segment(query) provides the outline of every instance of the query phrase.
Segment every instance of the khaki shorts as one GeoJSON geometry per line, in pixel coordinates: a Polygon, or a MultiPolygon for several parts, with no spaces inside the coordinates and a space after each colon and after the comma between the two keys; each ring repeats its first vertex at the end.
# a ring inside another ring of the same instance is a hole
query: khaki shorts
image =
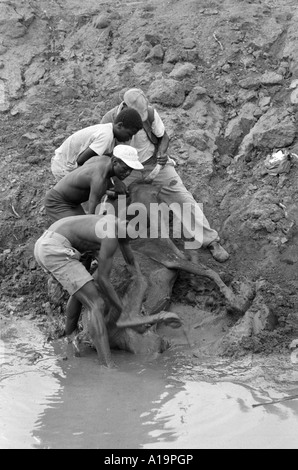
{"type": "Polygon", "coordinates": [[[36,241],[34,249],[34,256],[39,265],[47,272],[53,275],[56,280],[67,290],[70,295],[74,294],[89,281],[94,280],[92,276],[80,261],[81,253],[71,246],[70,242],[63,236],[54,232],[46,230],[42,236],[36,241]]]}

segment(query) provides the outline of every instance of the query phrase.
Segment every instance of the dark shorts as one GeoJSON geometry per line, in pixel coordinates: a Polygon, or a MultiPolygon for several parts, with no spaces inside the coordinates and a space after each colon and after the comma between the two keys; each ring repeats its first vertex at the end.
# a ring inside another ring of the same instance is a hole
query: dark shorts
{"type": "Polygon", "coordinates": [[[74,204],[66,200],[59,192],[54,189],[52,189],[46,194],[44,203],[47,216],[54,222],[62,218],[71,216],[86,215],[86,214],[81,204],[74,204]]]}

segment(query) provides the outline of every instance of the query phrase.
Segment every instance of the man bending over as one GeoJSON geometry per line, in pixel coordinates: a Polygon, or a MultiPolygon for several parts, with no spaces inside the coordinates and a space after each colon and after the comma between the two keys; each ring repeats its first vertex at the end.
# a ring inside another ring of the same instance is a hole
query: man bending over
{"type": "Polygon", "coordinates": [[[100,361],[107,367],[113,367],[106,324],[115,324],[121,313],[123,306],[109,279],[114,255],[119,245],[127,263],[136,267],[132,251],[126,238],[118,238],[120,221],[112,215],[99,216],[95,215],[84,215],[62,218],[51,225],[35,243],[34,254],[37,262],[44,270],[52,275],[68,292],[70,296],[66,309],[66,322],[65,333],[72,340],[77,328],[82,306],[87,309],[89,318],[89,332],[98,354],[100,361]],[[81,254],[87,250],[95,252],[99,250],[98,259],[98,268],[96,274],[96,280],[99,290],[95,284],[95,280],[80,261],[81,254]],[[115,310],[110,309],[109,315],[104,318],[105,304],[102,295],[106,297],[115,310]],[[113,317],[110,316],[113,311],[113,317]]]}

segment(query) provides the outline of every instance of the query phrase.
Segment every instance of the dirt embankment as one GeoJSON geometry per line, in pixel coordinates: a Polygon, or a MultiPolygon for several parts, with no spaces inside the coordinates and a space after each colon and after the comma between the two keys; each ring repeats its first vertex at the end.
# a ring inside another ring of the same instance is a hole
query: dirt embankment
{"type": "Polygon", "coordinates": [[[189,308],[191,318],[194,308],[211,318],[210,328],[224,316],[222,328],[214,329],[214,337],[222,340],[218,352],[233,353],[237,350],[270,351],[286,347],[297,332],[298,192],[297,186],[298,160],[292,156],[285,172],[272,174],[265,165],[266,158],[278,150],[289,151],[290,157],[298,151],[296,124],[297,105],[298,65],[296,30],[298,9],[295,1],[273,0],[261,1],[235,0],[213,1],[106,2],[70,0],[63,2],[0,2],[0,83],[1,149],[0,232],[1,314],[4,319],[11,315],[25,316],[47,325],[49,316],[57,317],[64,307],[50,305],[47,295],[47,279],[35,263],[32,253],[34,242],[48,224],[43,207],[43,196],[54,183],[50,170],[50,159],[56,147],[71,133],[83,127],[97,123],[105,111],[119,102],[122,91],[134,85],[143,88],[162,116],[171,139],[170,151],[177,164],[177,170],[198,201],[202,202],[210,224],[219,231],[223,243],[232,256],[226,264],[221,266],[202,250],[199,259],[219,273],[229,286],[244,277],[257,284],[256,302],[244,318],[227,317],[219,294],[210,282],[194,283],[191,275],[181,274],[176,282],[172,300],[189,308]]]}

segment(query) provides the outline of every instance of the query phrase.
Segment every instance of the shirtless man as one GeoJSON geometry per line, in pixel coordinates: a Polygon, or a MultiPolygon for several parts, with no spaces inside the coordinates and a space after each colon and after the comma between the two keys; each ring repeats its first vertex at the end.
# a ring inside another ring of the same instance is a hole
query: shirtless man
{"type": "Polygon", "coordinates": [[[143,169],[143,165],[139,162],[136,148],[126,145],[118,145],[114,148],[112,158],[104,155],[100,158],[94,157],[89,160],[83,165],[79,167],[65,176],[46,194],[45,201],[45,210],[52,223],[66,216],[85,215],[85,211],[81,204],[87,201],[89,202],[88,214],[94,214],[96,206],[100,203],[107,190],[113,185],[113,175],[121,180],[125,179],[130,174],[132,170],[139,170],[143,169]]]}
{"type": "Polygon", "coordinates": [[[118,238],[118,233],[121,222],[112,215],[77,215],[77,216],[62,218],[51,225],[35,243],[34,254],[37,262],[46,272],[51,274],[71,295],[66,308],[66,324],[65,333],[70,339],[74,338],[82,306],[87,309],[89,317],[89,332],[98,354],[100,360],[105,366],[110,367],[114,365],[111,357],[106,324],[115,324],[121,313],[123,306],[109,279],[114,255],[119,245],[126,262],[135,267],[134,257],[126,238],[118,238]],[[95,252],[99,250],[98,259],[98,268],[96,274],[96,282],[99,288],[95,285],[95,280],[80,261],[81,254],[87,250],[95,252]],[[104,318],[105,305],[102,293],[116,310],[110,310],[109,315],[104,318]],[[76,308],[72,308],[74,299],[76,308]],[[114,312],[113,317],[109,316],[114,312]]]}
{"type": "MultiPolygon", "coordinates": [[[[94,214],[96,206],[100,203],[102,197],[108,188],[112,185],[111,178],[116,175],[121,181],[129,175],[132,170],[142,169],[143,165],[139,161],[136,149],[127,145],[119,145],[114,148],[112,158],[105,156],[99,158],[93,157],[84,164],[66,175],[46,194],[45,201],[45,205],[46,213],[52,223],[65,217],[87,215],[82,205],[87,201],[89,202],[89,214],[94,214]]],[[[81,261],[87,270],[90,269],[92,261],[96,258],[96,254],[89,250],[81,254],[81,261]]],[[[80,317],[81,305],[74,296],[69,302],[68,307],[68,311],[72,311],[74,316],[80,317]]],[[[58,285],[51,276],[48,281],[48,288],[49,292],[57,289],[58,285]]],[[[62,296],[63,292],[60,287],[60,291],[56,298],[62,296]]]]}

